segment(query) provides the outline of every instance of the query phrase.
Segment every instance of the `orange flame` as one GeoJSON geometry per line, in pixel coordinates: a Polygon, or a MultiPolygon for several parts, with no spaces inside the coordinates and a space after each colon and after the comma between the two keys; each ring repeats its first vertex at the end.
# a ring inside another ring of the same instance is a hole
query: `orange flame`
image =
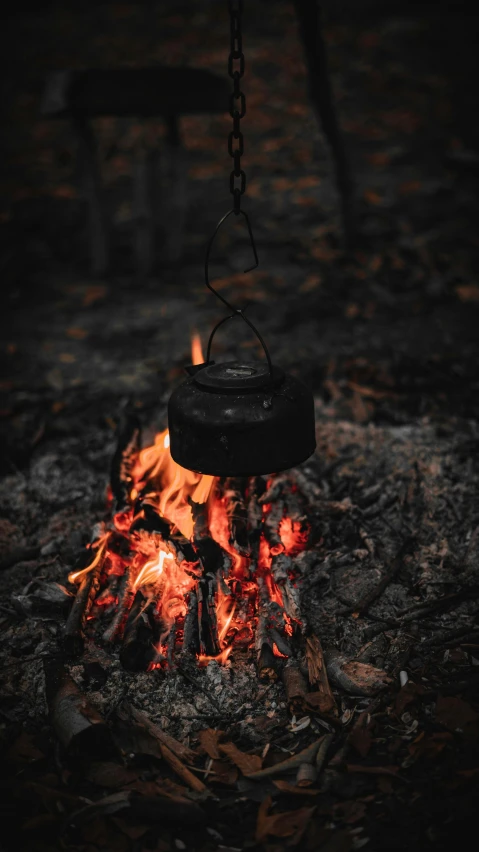
{"type": "Polygon", "coordinates": [[[203,353],[201,340],[200,336],[197,332],[193,332],[191,339],[191,361],[192,365],[198,365],[204,363],[204,357],[203,353]]]}
{"type": "Polygon", "coordinates": [[[98,548],[98,551],[91,563],[86,567],[76,572],[73,572],[68,575],[68,579],[70,583],[77,583],[82,581],[86,575],[98,565],[101,560],[110,536],[109,532],[102,534],[98,540],[91,545],[92,550],[98,548]]]}
{"type": "Polygon", "coordinates": [[[140,451],[139,458],[133,472],[136,490],[140,492],[147,482],[153,491],[152,500],[160,514],[176,526],[186,538],[192,539],[194,527],[192,513],[188,498],[197,503],[206,503],[215,477],[195,473],[180,466],[172,459],[169,449],[169,432],[166,430],[156,435],[154,445],[140,451]]]}

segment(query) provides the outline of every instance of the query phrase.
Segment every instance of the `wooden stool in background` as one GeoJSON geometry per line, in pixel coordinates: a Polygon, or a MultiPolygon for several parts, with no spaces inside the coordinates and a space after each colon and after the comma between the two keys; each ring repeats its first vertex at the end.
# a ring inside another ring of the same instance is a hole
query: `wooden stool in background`
{"type": "MultiPolygon", "coordinates": [[[[110,261],[110,230],[101,179],[101,172],[96,153],[96,144],[90,120],[100,116],[147,118],[162,117],[167,123],[167,135],[163,154],[166,159],[174,190],[169,200],[167,252],[169,261],[177,261],[181,253],[183,222],[186,211],[186,163],[179,130],[180,115],[202,113],[221,113],[227,111],[230,93],[230,82],[204,69],[157,67],[147,68],[90,69],[82,71],[62,70],[49,73],[43,92],[40,111],[45,118],[70,119],[76,137],[83,190],[88,202],[89,218],[89,248],[92,275],[102,275],[107,271],[110,261]]],[[[158,174],[162,154],[156,148],[148,150],[141,142],[137,148],[133,170],[133,191],[134,247],[138,274],[143,277],[151,272],[155,259],[155,230],[159,223],[158,174]]]]}

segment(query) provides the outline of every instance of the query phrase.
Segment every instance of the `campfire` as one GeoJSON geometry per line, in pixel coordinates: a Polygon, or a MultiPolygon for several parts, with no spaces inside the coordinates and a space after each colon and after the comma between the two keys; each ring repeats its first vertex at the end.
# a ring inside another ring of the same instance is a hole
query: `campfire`
{"type": "MultiPolygon", "coordinates": [[[[86,639],[112,647],[118,646],[122,665],[129,671],[166,670],[180,665],[188,656],[204,667],[212,658],[223,664],[232,656],[255,657],[260,677],[275,680],[280,674],[297,689],[302,677],[297,660],[304,653],[305,627],[301,617],[295,562],[307,547],[310,534],[307,499],[298,487],[299,470],[267,477],[221,478],[192,472],[177,465],[170,455],[168,429],[157,434],[152,445],[141,449],[140,425],[132,415],[122,430],[112,465],[108,497],[109,519],[96,526],[81,563],[68,577],[78,590],[64,632],[64,646],[70,655],[81,655],[86,639]]],[[[196,364],[204,360],[197,335],[192,340],[192,361],[196,364]]]]}

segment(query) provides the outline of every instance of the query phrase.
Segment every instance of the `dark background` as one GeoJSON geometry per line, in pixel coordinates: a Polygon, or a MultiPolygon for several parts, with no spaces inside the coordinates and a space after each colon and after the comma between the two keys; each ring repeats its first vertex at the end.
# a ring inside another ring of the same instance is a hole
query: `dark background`
{"type": "MultiPolygon", "coordinates": [[[[248,113],[244,123],[248,185],[244,205],[253,220],[261,264],[254,275],[227,278],[242,268],[247,252],[244,233],[231,227],[219,273],[229,293],[254,300],[253,315],[269,334],[274,358],[300,373],[329,402],[328,381],[373,385],[378,394],[394,385],[399,398],[393,406],[370,396],[354,416],[393,419],[433,412],[477,416],[477,188],[479,157],[477,93],[477,17],[468,16],[463,3],[324,3],[324,29],[336,106],[356,184],[357,251],[344,253],[330,156],[308,96],[304,56],[292,3],[248,3],[244,18],[245,79],[248,113]]],[[[227,139],[230,117],[206,115],[181,117],[188,183],[184,245],[180,262],[172,268],[163,257],[175,194],[174,186],[163,187],[165,229],[158,236],[158,270],[151,279],[138,285],[132,253],[131,177],[135,145],[145,133],[148,145],[161,145],[165,130],[162,120],[98,118],[94,123],[113,232],[112,275],[101,282],[89,277],[85,201],[79,189],[73,132],[68,121],[45,121],[38,114],[45,73],[51,69],[169,64],[207,68],[224,76],[229,45],[226,3],[89,3],[16,4],[3,12],[1,43],[2,83],[1,228],[6,409],[8,415],[34,406],[27,419],[46,417],[57,397],[104,394],[158,393],[158,372],[164,387],[170,387],[167,370],[187,359],[189,330],[219,315],[215,303],[200,289],[204,247],[219,216],[229,208],[227,139]]],[[[23,423],[17,443],[29,443],[23,423]]],[[[6,442],[15,443],[10,422],[6,442]]],[[[237,329],[236,338],[252,346],[237,329]]]]}
{"type": "MultiPolygon", "coordinates": [[[[409,528],[418,539],[414,556],[373,610],[371,623],[423,603],[433,608],[424,633],[450,632],[476,617],[478,548],[479,348],[478,216],[479,142],[477,17],[467,17],[464,3],[325,2],[324,32],[337,111],[355,181],[356,249],[345,252],[331,157],[308,95],[304,56],[292,2],[245,2],[244,29],[246,115],[244,166],[248,180],[244,206],[251,218],[260,259],[257,271],[243,275],[251,257],[244,230],[231,220],[218,242],[214,276],[221,291],[249,309],[269,344],[274,361],[299,376],[315,390],[318,452],[312,462],[333,500],[359,504],[371,487],[385,499],[370,522],[386,570],[409,528]],[[443,618],[433,610],[435,600],[447,609],[443,618]],[[447,597],[462,593],[458,610],[447,597]]],[[[165,128],[161,120],[96,118],[94,124],[114,239],[111,273],[101,278],[89,275],[87,245],[87,207],[78,185],[74,137],[68,121],[42,121],[38,111],[44,76],[49,69],[128,66],[158,63],[205,68],[225,76],[229,38],[226,2],[18,4],[4,11],[0,31],[2,102],[0,243],[2,251],[1,349],[3,358],[0,505],[0,545],[8,564],[2,576],[3,616],[8,628],[10,596],[39,574],[65,583],[74,550],[105,511],[105,488],[116,439],[114,430],[125,405],[134,405],[143,418],[145,444],[166,422],[166,402],[189,360],[189,333],[199,328],[203,341],[223,310],[203,285],[203,250],[219,218],[229,207],[228,115],[185,116],[180,120],[188,191],[181,260],[168,263],[166,249],[178,221],[177,196],[167,173],[161,180],[164,225],[158,231],[158,270],[146,280],[137,280],[132,249],[132,170],[139,138],[164,151],[165,128]],[[31,546],[47,548],[39,562],[17,561],[31,546]]],[[[458,722],[432,722],[435,707],[425,701],[420,718],[423,754],[401,794],[381,788],[388,815],[381,823],[373,809],[368,830],[380,849],[451,849],[474,813],[474,751],[458,722]],[[443,752],[444,726],[450,741],[443,752]]],[[[320,586],[305,596],[324,644],[339,641],[352,657],[363,640],[362,623],[343,615],[343,603],[353,604],[379,573],[359,563],[350,570],[338,564],[334,573],[337,595],[323,596],[320,586]]],[[[40,656],[31,668],[10,660],[8,638],[1,647],[15,682],[6,697],[5,719],[36,728],[43,720],[40,656]]],[[[448,677],[455,660],[473,675],[465,696],[472,701],[477,668],[456,652],[447,663],[440,645],[413,648],[420,661],[410,669],[418,682],[425,671],[432,685],[448,677]]],[[[362,545],[346,512],[324,520],[324,557],[362,545]]],[[[256,343],[238,323],[217,339],[216,357],[261,356],[256,343]]],[[[409,759],[411,742],[398,734],[394,753],[391,715],[382,713],[377,744],[381,764],[409,759]]],[[[29,641],[17,653],[32,654],[42,626],[22,622],[29,641]]],[[[257,805],[249,803],[249,833],[253,837],[257,805]]],[[[228,828],[244,822],[238,809],[228,828]]],[[[16,823],[29,811],[21,800],[16,823]]],[[[356,787],[343,794],[356,804],[356,787]]]]}

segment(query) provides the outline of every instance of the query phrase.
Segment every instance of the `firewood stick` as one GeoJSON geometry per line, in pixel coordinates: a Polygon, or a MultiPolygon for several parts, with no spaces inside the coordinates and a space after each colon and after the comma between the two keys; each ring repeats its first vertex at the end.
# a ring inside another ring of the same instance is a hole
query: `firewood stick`
{"type": "Polygon", "coordinates": [[[377,585],[358,602],[353,609],[353,616],[356,617],[365,613],[373,602],[382,595],[388,585],[392,582],[403,565],[404,557],[412,550],[414,543],[414,538],[408,537],[401,545],[398,551],[394,557],[388,569],[377,585]]]}
{"type": "Polygon", "coordinates": [[[79,656],[83,652],[84,646],[84,635],[83,630],[87,617],[100,586],[100,575],[103,559],[99,559],[98,564],[85,575],[78,589],[63,632],[62,641],[63,646],[67,654],[73,656],[79,656]]]}
{"type": "Polygon", "coordinates": [[[320,641],[315,634],[306,637],[305,646],[309,680],[312,685],[316,686],[324,699],[324,706],[330,705],[332,712],[337,713],[336,703],[332,693],[327,674],[325,661],[320,641]]]}
{"type": "Polygon", "coordinates": [[[229,542],[239,554],[247,557],[251,555],[251,550],[248,539],[247,522],[247,515],[244,500],[244,495],[245,481],[242,479],[230,477],[226,479],[223,495],[226,505],[226,511],[228,519],[229,533],[229,542]]]}
{"type": "Polygon", "coordinates": [[[259,542],[261,533],[263,511],[259,499],[265,488],[265,480],[261,477],[250,477],[248,486],[247,519],[248,537],[253,557],[257,558],[259,542]]]}
{"type": "Polygon", "coordinates": [[[202,578],[198,585],[198,617],[200,648],[200,652],[208,656],[216,656],[220,651],[217,628],[215,600],[215,582],[216,578],[209,574],[202,578]]]}
{"type": "Polygon", "coordinates": [[[161,744],[165,746],[181,760],[191,762],[196,758],[196,753],[187,746],[178,741],[170,735],[163,731],[161,727],[150,719],[144,712],[138,709],[128,702],[124,701],[122,706],[133,720],[143,727],[156,740],[161,744]]]}
{"type": "Polygon", "coordinates": [[[322,489],[317,483],[312,480],[302,471],[295,467],[291,473],[300,491],[312,506],[323,497],[322,489]]]}
{"type": "Polygon", "coordinates": [[[198,616],[198,598],[195,590],[191,590],[189,594],[188,608],[184,624],[184,630],[182,651],[189,653],[196,654],[199,652],[199,639],[198,616]]]}
{"type": "Polygon", "coordinates": [[[298,621],[301,621],[300,604],[300,598],[299,589],[295,587],[289,575],[292,570],[292,559],[284,553],[280,553],[272,557],[271,571],[276,584],[282,593],[283,603],[284,609],[288,616],[298,621]]]}
{"type": "Polygon", "coordinates": [[[282,673],[282,678],[286,693],[286,696],[290,712],[295,714],[304,710],[307,691],[307,686],[306,681],[300,670],[297,660],[288,659],[282,673]]]}
{"type": "Polygon", "coordinates": [[[54,660],[44,661],[46,696],[53,728],[62,745],[69,751],[79,754],[85,751],[104,757],[115,755],[116,750],[109,730],[105,722],[98,712],[81,693],[76,684],[59,661],[54,660]]]}
{"type": "Polygon", "coordinates": [[[276,502],[283,494],[284,488],[288,481],[288,473],[283,473],[271,479],[268,487],[258,499],[260,505],[272,503],[276,502]]]}
{"type": "Polygon", "coordinates": [[[311,763],[305,763],[300,764],[297,772],[296,779],[296,785],[299,787],[308,787],[316,781],[317,775],[317,770],[315,766],[311,763]]]}
{"type": "Polygon", "coordinates": [[[160,742],[160,750],[163,758],[178,776],[180,778],[193,790],[199,793],[205,793],[209,792],[208,789],[204,783],[192,773],[170,749],[166,744],[160,742]]]}
{"type": "Polygon", "coordinates": [[[129,671],[142,671],[146,669],[153,656],[153,630],[146,610],[148,603],[141,591],[137,591],[126,624],[120,654],[120,660],[125,669],[129,671]]]}
{"type": "Polygon", "coordinates": [[[298,768],[301,764],[313,762],[315,759],[320,745],[324,738],[322,737],[297,754],[275,765],[257,771],[253,773],[245,773],[248,778],[255,780],[274,777],[291,771],[298,768]]]}
{"type": "Polygon", "coordinates": [[[327,753],[332,742],[334,738],[334,734],[330,733],[323,737],[322,741],[318,750],[316,757],[316,768],[319,775],[324,766],[326,761],[327,753]]]}
{"type": "Polygon", "coordinates": [[[169,667],[172,668],[174,664],[174,657],[176,640],[177,630],[177,626],[175,621],[171,627],[168,637],[167,644],[167,658],[169,667]]]}
{"type": "Polygon", "coordinates": [[[188,496],[188,502],[191,508],[194,526],[193,538],[195,542],[199,542],[204,538],[209,536],[207,503],[197,503],[188,496]]]}
{"type": "Polygon", "coordinates": [[[136,414],[128,412],[119,427],[116,451],[111,462],[110,477],[110,484],[115,501],[115,512],[122,511],[130,507],[130,494],[133,483],[132,476],[133,467],[139,452],[141,441],[141,425],[136,414]]]}
{"type": "Polygon", "coordinates": [[[121,579],[118,597],[118,602],[116,611],[111,623],[105,631],[103,635],[103,640],[107,643],[111,643],[123,637],[126,624],[135,596],[135,594],[131,586],[129,567],[126,567],[125,573],[121,579]]]}
{"type": "Polygon", "coordinates": [[[263,520],[263,534],[271,549],[278,553],[285,549],[279,534],[279,526],[284,514],[284,504],[282,500],[273,503],[271,509],[263,520]]]}

